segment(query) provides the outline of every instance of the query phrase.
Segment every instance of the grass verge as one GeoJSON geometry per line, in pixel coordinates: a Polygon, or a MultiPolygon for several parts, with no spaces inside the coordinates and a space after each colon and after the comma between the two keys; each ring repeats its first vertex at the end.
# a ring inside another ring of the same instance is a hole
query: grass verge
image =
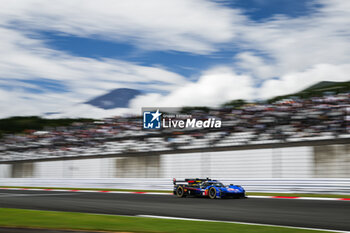
{"type": "MultiPolygon", "coordinates": [[[[56,187],[37,187],[17,186],[0,186],[0,188],[18,188],[39,189],[49,189],[56,190],[54,189],[67,190],[85,190],[106,191],[119,191],[124,192],[147,192],[166,193],[172,193],[172,191],[164,190],[146,190],[124,189],[112,189],[90,188],[78,188],[56,187]]],[[[340,194],[321,194],[299,193],[271,193],[251,192],[247,192],[248,197],[249,196],[283,196],[304,197],[313,197],[334,198],[350,198],[350,195],[340,194]]]]}
{"type": "Polygon", "coordinates": [[[66,212],[44,211],[4,208],[0,208],[0,226],[7,227],[26,227],[35,228],[58,229],[103,231],[124,232],[143,232],[148,233],[153,232],[164,233],[188,233],[199,232],[204,233],[208,232],[235,233],[268,233],[272,232],[277,233],[310,233],[323,232],[325,231],[297,229],[281,227],[261,226],[231,223],[213,222],[176,220],[136,217],[106,215],[66,212]]]}

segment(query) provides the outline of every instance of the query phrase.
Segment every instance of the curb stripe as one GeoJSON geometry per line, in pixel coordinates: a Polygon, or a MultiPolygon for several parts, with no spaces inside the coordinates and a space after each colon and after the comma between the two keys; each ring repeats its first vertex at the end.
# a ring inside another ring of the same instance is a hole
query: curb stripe
{"type": "MultiPolygon", "coordinates": [[[[106,193],[127,194],[138,194],[159,195],[173,195],[173,193],[149,192],[135,191],[131,192],[125,191],[119,191],[99,190],[82,190],[74,189],[70,190],[64,189],[42,189],[32,188],[34,189],[28,188],[0,188],[0,190],[17,190],[38,191],[45,191],[72,192],[83,192],[102,193],[106,193]]],[[[288,199],[309,200],[315,200],[334,201],[350,201],[350,198],[336,198],[316,197],[305,197],[285,196],[257,196],[253,195],[255,196],[249,196],[249,198],[263,198],[284,199],[288,199]]]]}
{"type": "Polygon", "coordinates": [[[301,197],[286,196],[274,196],[271,198],[278,198],[291,199],[296,199],[301,197]]]}

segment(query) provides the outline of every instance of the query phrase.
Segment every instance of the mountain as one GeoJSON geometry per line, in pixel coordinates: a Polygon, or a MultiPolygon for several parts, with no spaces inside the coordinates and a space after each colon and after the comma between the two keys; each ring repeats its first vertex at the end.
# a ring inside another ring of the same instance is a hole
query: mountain
{"type": "Polygon", "coordinates": [[[273,97],[267,101],[271,103],[279,100],[288,98],[292,97],[307,98],[315,96],[321,96],[326,92],[331,92],[335,93],[348,92],[350,91],[350,81],[344,82],[320,81],[322,82],[320,82],[315,84],[299,92],[281,96],[273,97]]]}
{"type": "Polygon", "coordinates": [[[313,85],[312,85],[307,88],[301,91],[307,91],[316,90],[322,88],[326,88],[335,84],[338,84],[338,82],[326,81],[322,81],[317,83],[313,85]]]}
{"type": "Polygon", "coordinates": [[[325,92],[326,91],[334,91],[338,90],[349,89],[350,87],[350,81],[344,82],[338,82],[326,81],[322,81],[305,89],[300,92],[306,92],[321,91],[325,92]]]}
{"type": "Polygon", "coordinates": [[[130,100],[141,94],[142,94],[141,91],[133,89],[125,88],[117,88],[119,89],[115,89],[104,95],[96,97],[92,99],[87,102],[86,103],[94,106],[100,108],[105,109],[124,108],[128,107],[130,100]]]}

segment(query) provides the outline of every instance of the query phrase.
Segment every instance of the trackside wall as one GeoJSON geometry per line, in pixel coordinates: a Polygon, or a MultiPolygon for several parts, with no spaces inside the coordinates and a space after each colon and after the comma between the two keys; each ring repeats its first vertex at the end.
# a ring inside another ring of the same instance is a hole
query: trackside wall
{"type": "Polygon", "coordinates": [[[344,144],[335,145],[308,146],[260,149],[238,150],[214,152],[202,152],[190,153],[153,155],[134,157],[103,158],[91,159],[69,160],[37,162],[19,162],[11,164],[0,164],[0,178],[161,178],[184,177],[204,177],[241,178],[303,178],[307,179],[314,178],[350,178],[350,145],[344,144]]]}

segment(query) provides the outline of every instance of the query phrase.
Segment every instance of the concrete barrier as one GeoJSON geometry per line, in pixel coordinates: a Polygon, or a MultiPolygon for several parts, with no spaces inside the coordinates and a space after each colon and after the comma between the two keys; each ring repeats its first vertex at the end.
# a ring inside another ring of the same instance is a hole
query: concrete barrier
{"type": "MultiPolygon", "coordinates": [[[[56,187],[79,188],[123,189],[148,190],[172,190],[173,186],[172,179],[166,178],[110,178],[88,179],[52,179],[30,178],[0,178],[0,186],[6,186],[43,187],[56,187]]],[[[323,179],[319,178],[311,179],[225,179],[217,179],[226,184],[237,184],[241,185],[249,192],[270,192],[293,193],[321,193],[344,194],[350,194],[350,179],[323,179]]]]}

